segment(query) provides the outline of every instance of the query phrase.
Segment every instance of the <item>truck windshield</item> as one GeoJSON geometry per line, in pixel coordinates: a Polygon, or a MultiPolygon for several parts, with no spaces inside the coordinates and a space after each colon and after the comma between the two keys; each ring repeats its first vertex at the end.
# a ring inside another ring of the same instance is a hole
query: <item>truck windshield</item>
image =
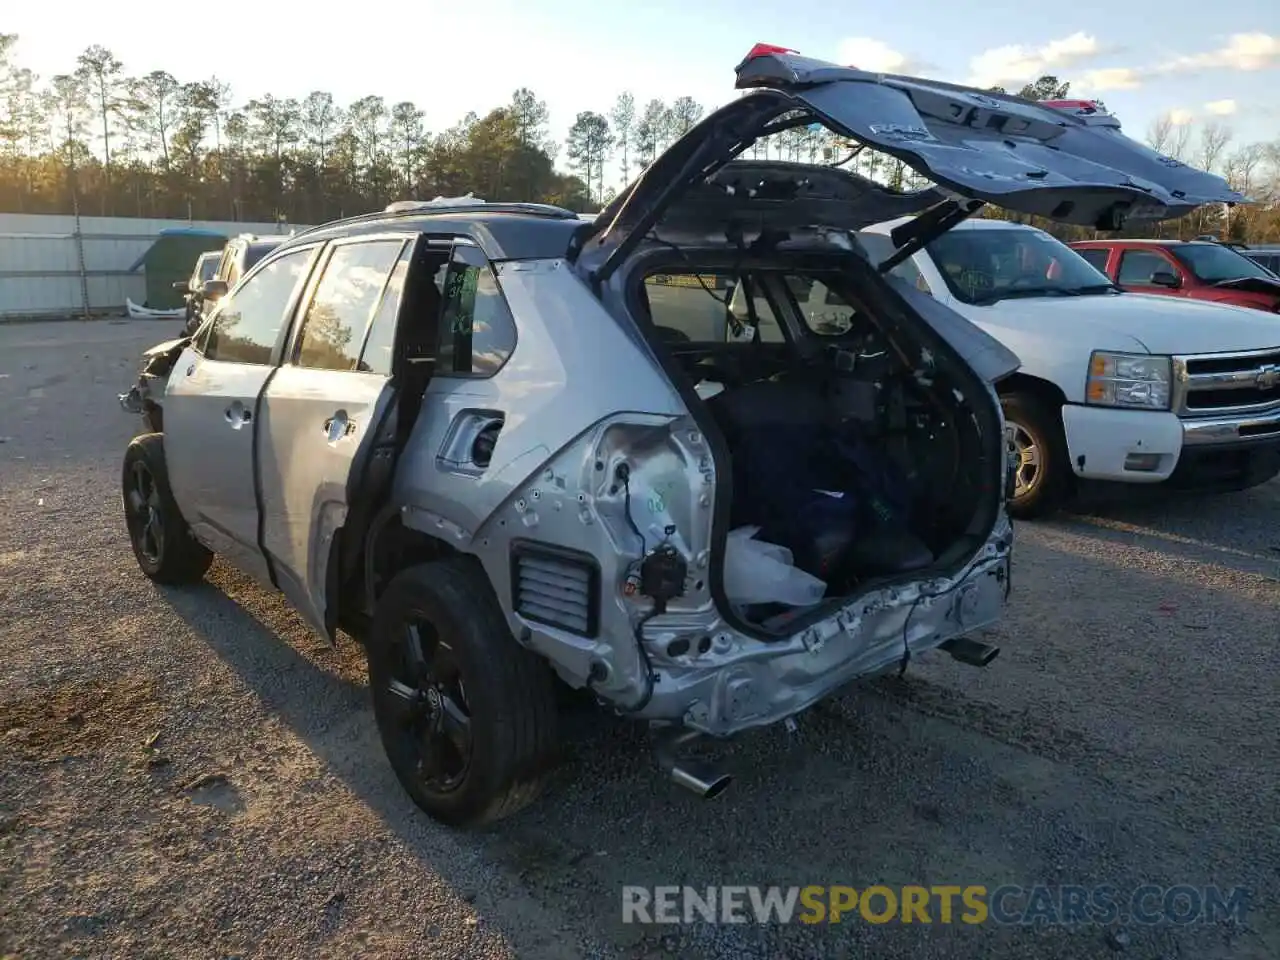
{"type": "Polygon", "coordinates": [[[1227,247],[1214,243],[1189,243],[1172,247],[1175,256],[1202,282],[1211,283],[1247,278],[1275,279],[1274,275],[1247,257],[1227,247]]]}
{"type": "Polygon", "coordinates": [[[1109,279],[1073,250],[1043,231],[1029,228],[954,229],[926,245],[926,250],[954,296],[966,304],[983,305],[1013,297],[1068,296],[1113,293],[1116,289],[1109,279]]]}

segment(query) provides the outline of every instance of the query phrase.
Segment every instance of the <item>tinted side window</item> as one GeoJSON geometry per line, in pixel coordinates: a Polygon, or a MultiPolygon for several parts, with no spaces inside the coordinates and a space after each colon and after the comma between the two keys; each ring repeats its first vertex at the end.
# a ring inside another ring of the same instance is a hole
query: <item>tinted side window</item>
{"type": "Polygon", "coordinates": [[[745,294],[737,289],[735,277],[727,273],[654,274],[645,278],[643,290],[652,322],[658,329],[658,336],[670,341],[721,342],[725,339],[726,308],[730,307],[738,318],[747,316],[745,294]]]}
{"type": "Polygon", "coordinates": [[[206,339],[205,354],[208,359],[229,362],[270,364],[271,355],[285,320],[285,313],[305,275],[313,249],[300,249],[289,253],[268,264],[241,287],[221,300],[206,339]]]}
{"type": "Polygon", "coordinates": [[[1119,269],[1118,282],[1122,285],[1150,285],[1152,276],[1158,272],[1175,272],[1173,265],[1165,258],[1159,254],[1143,251],[1126,251],[1122,256],[1119,269]]]}
{"type": "Polygon", "coordinates": [[[402,301],[405,281],[413,255],[413,244],[408,244],[395,264],[371,323],[365,345],[357,368],[362,371],[375,373],[387,376],[391,375],[399,309],[402,301]]]}
{"type": "Polygon", "coordinates": [[[444,282],[444,303],[440,330],[441,342],[436,369],[442,374],[491,376],[499,370],[514,349],[516,341],[515,323],[498,286],[495,274],[479,250],[468,246],[457,246],[454,251],[444,282]]]}
{"type": "Polygon", "coordinates": [[[1091,265],[1100,271],[1105,272],[1109,253],[1108,249],[1087,248],[1075,251],[1091,265]]]}
{"type": "MultiPolygon", "coordinates": [[[[696,342],[700,343],[747,342],[758,336],[762,342],[783,342],[785,338],[774,311],[757,276],[738,277],[732,273],[703,273],[662,274],[646,277],[643,288],[649,315],[659,337],[671,343],[696,342]],[[752,328],[753,313],[758,330],[752,328]]],[[[807,292],[812,289],[812,281],[805,278],[787,278],[807,292]]]]}
{"type": "Polygon", "coordinates": [[[393,240],[343,244],[335,247],[324,268],[324,272],[308,307],[302,327],[296,363],[301,367],[346,371],[356,370],[370,318],[404,245],[404,240],[393,240]]]}
{"type": "Polygon", "coordinates": [[[259,244],[247,244],[245,247],[243,261],[241,268],[245,271],[249,270],[259,261],[279,245],[275,243],[263,243],[259,244]]]}

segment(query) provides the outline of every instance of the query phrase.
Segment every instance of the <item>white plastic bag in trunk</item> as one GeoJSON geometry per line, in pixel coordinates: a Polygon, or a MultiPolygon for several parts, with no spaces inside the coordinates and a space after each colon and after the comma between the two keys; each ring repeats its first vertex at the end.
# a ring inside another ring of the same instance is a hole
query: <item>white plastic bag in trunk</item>
{"type": "Polygon", "coordinates": [[[724,571],[724,586],[728,600],[735,604],[779,603],[791,606],[811,606],[821,601],[826,591],[826,583],[794,566],[791,552],[785,547],[753,539],[760,528],[755,525],[732,530],[727,537],[724,571]]]}

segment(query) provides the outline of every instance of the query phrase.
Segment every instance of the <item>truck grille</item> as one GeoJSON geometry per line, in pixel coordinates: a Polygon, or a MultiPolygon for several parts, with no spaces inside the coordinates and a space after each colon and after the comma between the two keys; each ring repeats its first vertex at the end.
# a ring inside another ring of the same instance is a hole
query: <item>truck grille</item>
{"type": "Polygon", "coordinates": [[[586,637],[595,637],[598,625],[600,572],[595,560],[588,555],[557,546],[518,540],[512,547],[511,564],[512,606],[515,612],[528,620],[549,625],[586,637]]]}
{"type": "Polygon", "coordinates": [[[1174,358],[1174,412],[1185,417],[1257,413],[1280,407],[1280,347],[1267,350],[1233,354],[1209,354],[1174,358]]]}

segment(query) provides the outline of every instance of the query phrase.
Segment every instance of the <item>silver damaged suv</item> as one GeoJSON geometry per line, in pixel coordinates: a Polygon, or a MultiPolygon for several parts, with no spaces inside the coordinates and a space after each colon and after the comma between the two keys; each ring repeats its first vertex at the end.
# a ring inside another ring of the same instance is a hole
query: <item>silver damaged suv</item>
{"type": "Polygon", "coordinates": [[[263,259],[224,296],[194,336],[149,352],[144,376],[164,429],[135,438],[124,455],[123,492],[129,536],[143,573],[164,584],[200,579],[216,554],[284,594],[326,638],[340,627],[366,646],[375,718],[395,774],[422,809],[448,824],[476,824],[510,814],[531,800],[557,759],[558,686],[588,691],[604,706],[653,725],[659,766],[679,783],[710,797],[729,779],[684,757],[682,744],[699,735],[723,737],[789,718],[856,679],[899,669],[934,648],[982,666],[997,650],[970,635],[998,620],[1008,592],[1012,531],[1004,509],[1011,467],[993,383],[1018,368],[1017,357],[930,297],[886,275],[894,264],[987,203],[1106,230],[1136,219],[1175,217],[1203,203],[1242,200],[1221,181],[1125,139],[1114,120],[1085,104],[1040,104],[936,82],[871,74],[760,46],[737,67],[737,87],[750,90],[691,129],[599,216],[588,221],[554,207],[469,201],[406,203],[297,234],[263,259]],[[761,137],[815,123],[904,161],[939,186],[902,194],[833,166],[736,160],[761,137]],[[892,236],[897,252],[883,263],[869,262],[854,232],[905,213],[919,215],[892,236]]]}

